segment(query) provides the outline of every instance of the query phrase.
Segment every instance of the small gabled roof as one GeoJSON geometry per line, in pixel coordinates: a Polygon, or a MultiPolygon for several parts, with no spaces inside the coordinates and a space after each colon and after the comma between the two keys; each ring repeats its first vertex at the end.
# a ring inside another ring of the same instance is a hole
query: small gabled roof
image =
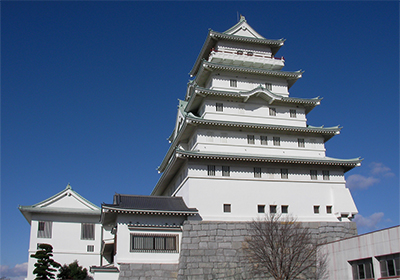
{"type": "Polygon", "coordinates": [[[243,15],[241,16],[240,21],[235,25],[226,31],[222,33],[214,31],[210,29],[208,33],[207,37],[199,54],[193,67],[189,74],[192,77],[196,75],[199,69],[202,60],[208,57],[212,49],[220,39],[221,40],[235,41],[249,43],[253,44],[266,45],[270,47],[273,55],[277,53],[280,47],[283,46],[285,39],[280,39],[276,40],[266,39],[254,30],[247,22],[243,15]]]}
{"type": "Polygon", "coordinates": [[[173,213],[192,214],[196,214],[198,211],[194,208],[188,208],[184,201],[183,201],[182,197],[158,196],[131,195],[121,194],[114,194],[113,204],[102,204],[102,209],[106,209],[110,210],[135,212],[152,213],[173,213]]]}
{"type": "Polygon", "coordinates": [[[64,214],[75,215],[101,215],[101,208],[97,206],[83,197],[73,190],[69,183],[64,190],[56,194],[51,197],[33,205],[29,206],[20,206],[18,207],[21,212],[30,224],[31,222],[33,213],[64,214]]]}
{"type": "Polygon", "coordinates": [[[185,111],[189,112],[198,108],[205,96],[216,96],[233,98],[237,98],[245,102],[252,96],[258,96],[266,100],[270,104],[278,103],[285,104],[290,104],[303,105],[306,110],[307,115],[315,106],[320,105],[322,98],[318,97],[312,98],[302,98],[286,97],[278,95],[273,93],[269,90],[261,86],[249,91],[234,92],[226,91],[222,91],[204,88],[197,86],[193,86],[190,95],[185,111]]]}

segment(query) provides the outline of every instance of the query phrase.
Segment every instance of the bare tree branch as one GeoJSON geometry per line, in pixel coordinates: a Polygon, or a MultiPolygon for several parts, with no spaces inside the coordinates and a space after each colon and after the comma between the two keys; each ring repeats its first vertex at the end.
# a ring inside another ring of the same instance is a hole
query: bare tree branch
{"type": "Polygon", "coordinates": [[[312,236],[311,231],[293,218],[289,216],[284,218],[278,214],[274,214],[252,222],[250,233],[245,250],[255,273],[262,274],[272,277],[277,280],[308,279],[322,279],[326,274],[326,256],[319,252],[319,245],[316,238],[312,236]]]}

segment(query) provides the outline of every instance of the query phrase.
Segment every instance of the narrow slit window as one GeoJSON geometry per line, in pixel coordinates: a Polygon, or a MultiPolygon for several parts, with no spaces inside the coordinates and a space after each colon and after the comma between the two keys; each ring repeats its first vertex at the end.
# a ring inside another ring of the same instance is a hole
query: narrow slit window
{"type": "Polygon", "coordinates": [[[230,166],[222,166],[222,176],[229,177],[230,175],[230,166]]]}
{"type": "Polygon", "coordinates": [[[290,117],[292,118],[296,118],[297,116],[296,110],[294,109],[290,109],[290,117]]]}
{"type": "Polygon", "coordinates": [[[281,141],[280,138],[281,137],[273,137],[273,142],[274,146],[280,146],[281,141]]]}
{"type": "Polygon", "coordinates": [[[298,138],[298,147],[303,148],[305,147],[305,139],[303,138],[298,138]]]}
{"type": "Polygon", "coordinates": [[[255,139],[254,135],[247,135],[247,140],[248,144],[255,144],[255,139]]]}
{"type": "Polygon", "coordinates": [[[223,103],[216,103],[216,111],[221,112],[223,111],[223,103]]]}
{"type": "Polygon", "coordinates": [[[260,136],[260,139],[261,145],[267,145],[268,144],[267,141],[267,136],[260,136]]]}
{"type": "Polygon", "coordinates": [[[230,87],[237,87],[237,80],[233,79],[231,79],[230,82],[230,87]]]}
{"type": "Polygon", "coordinates": [[[316,205],[314,205],[314,214],[319,214],[319,212],[320,206],[316,205]]]}
{"type": "Polygon", "coordinates": [[[254,178],[261,178],[261,168],[259,167],[254,167],[254,178]]]}
{"type": "Polygon", "coordinates": [[[333,206],[329,205],[327,206],[326,207],[326,213],[328,214],[332,214],[332,207],[333,206]]]}
{"type": "Polygon", "coordinates": [[[330,177],[329,170],[325,170],[321,171],[323,172],[323,180],[330,180],[330,177]]]}
{"type": "Polygon", "coordinates": [[[276,116],[276,108],[272,107],[270,107],[269,110],[269,115],[272,116],[276,116]]]}
{"type": "Polygon", "coordinates": [[[317,170],[310,170],[310,176],[311,180],[317,180],[317,170]]]}
{"type": "Polygon", "coordinates": [[[208,165],[207,168],[207,175],[210,176],[215,176],[215,165],[208,165]]]}
{"type": "Polygon", "coordinates": [[[288,179],[288,169],[281,169],[281,179],[288,179]]]}

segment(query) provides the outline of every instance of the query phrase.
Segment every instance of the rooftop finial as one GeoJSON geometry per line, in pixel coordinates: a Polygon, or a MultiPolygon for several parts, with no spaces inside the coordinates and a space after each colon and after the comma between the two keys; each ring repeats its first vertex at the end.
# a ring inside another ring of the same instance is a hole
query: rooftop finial
{"type": "Polygon", "coordinates": [[[66,189],[72,189],[71,185],[70,184],[69,182],[66,187],[66,189]]]}
{"type": "Polygon", "coordinates": [[[244,16],[240,14],[240,21],[246,21],[245,17],[244,16]]]}

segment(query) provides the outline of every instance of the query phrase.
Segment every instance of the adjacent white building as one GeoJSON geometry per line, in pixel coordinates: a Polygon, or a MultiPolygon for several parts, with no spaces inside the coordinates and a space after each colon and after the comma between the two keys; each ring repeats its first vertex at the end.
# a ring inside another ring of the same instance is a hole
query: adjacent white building
{"type": "MultiPolygon", "coordinates": [[[[64,190],[45,200],[30,206],[19,206],[19,209],[31,226],[30,235],[29,251],[29,256],[37,251],[38,244],[44,243],[53,245],[53,258],[62,265],[69,264],[75,260],[78,260],[80,265],[87,268],[93,265],[100,265],[100,253],[102,241],[102,227],[100,223],[100,219],[101,209],[75,192],[69,184],[64,190]]],[[[28,264],[28,271],[27,280],[33,280],[35,276],[33,272],[36,259],[29,257],[28,264]]]]}

